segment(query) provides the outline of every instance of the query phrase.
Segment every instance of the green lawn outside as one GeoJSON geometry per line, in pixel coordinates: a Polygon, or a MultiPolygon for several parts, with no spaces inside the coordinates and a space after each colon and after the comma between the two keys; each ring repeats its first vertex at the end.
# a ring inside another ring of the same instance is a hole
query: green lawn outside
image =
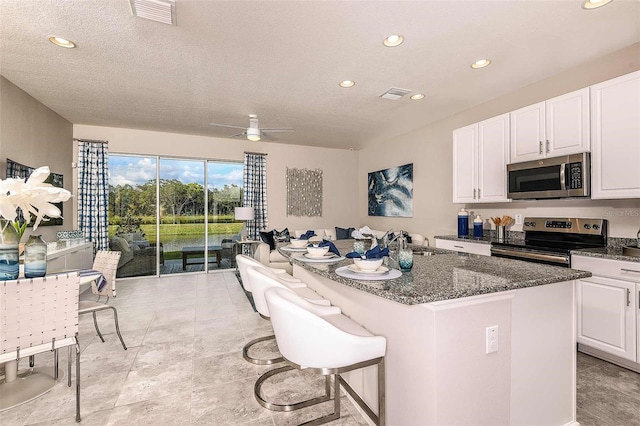
{"type": "MultiPolygon", "coordinates": [[[[204,231],[204,223],[196,224],[160,224],[160,232],[164,239],[171,239],[182,236],[196,236],[203,235],[204,231]]],[[[243,223],[208,223],[208,235],[234,234],[239,234],[243,226],[243,223]]],[[[141,225],[141,228],[145,235],[145,239],[152,243],[157,242],[156,225],[141,225]]],[[[117,225],[109,225],[109,236],[112,237],[115,233],[117,225]]]]}

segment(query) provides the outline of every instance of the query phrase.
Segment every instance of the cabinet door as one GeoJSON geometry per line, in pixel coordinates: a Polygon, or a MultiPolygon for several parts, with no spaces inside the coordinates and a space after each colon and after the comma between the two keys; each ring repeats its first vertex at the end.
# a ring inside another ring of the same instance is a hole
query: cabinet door
{"type": "Polygon", "coordinates": [[[478,123],[454,130],[453,137],[453,203],[465,203],[476,202],[477,180],[477,159],[476,155],[477,149],[477,141],[478,123]]]}
{"type": "Polygon", "coordinates": [[[631,198],[640,198],[640,128],[640,70],[596,85],[591,86],[591,122],[592,144],[592,199],[631,198]]]}
{"type": "Polygon", "coordinates": [[[545,106],[544,101],[536,104],[528,106],[510,113],[511,128],[510,153],[511,163],[535,160],[544,157],[545,126],[544,122],[545,118],[545,106]]]}
{"type": "Polygon", "coordinates": [[[478,123],[478,192],[477,197],[480,201],[487,202],[493,202],[508,201],[507,194],[507,177],[506,166],[509,160],[509,114],[504,114],[478,123]]]}
{"type": "Polygon", "coordinates": [[[637,358],[636,337],[636,318],[635,283],[598,277],[594,277],[577,281],[578,324],[577,337],[578,342],[635,362],[637,358]]]}
{"type": "Polygon", "coordinates": [[[546,139],[543,149],[548,157],[586,152],[590,151],[589,106],[589,87],[545,101],[546,139]]]}

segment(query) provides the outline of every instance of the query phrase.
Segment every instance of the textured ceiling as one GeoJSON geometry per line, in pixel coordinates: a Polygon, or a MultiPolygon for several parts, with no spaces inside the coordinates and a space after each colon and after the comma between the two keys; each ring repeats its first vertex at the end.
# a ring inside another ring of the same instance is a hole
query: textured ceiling
{"type": "Polygon", "coordinates": [[[133,17],[128,0],[0,0],[0,74],[73,123],[142,129],[223,137],[235,134],[236,130],[209,126],[210,122],[247,126],[249,113],[259,114],[261,127],[294,127],[295,133],[276,135],[280,143],[359,149],[391,138],[640,41],[640,2],[616,0],[601,9],[586,11],[581,8],[581,0],[529,1],[232,1],[176,0],[177,26],[171,26],[133,17]],[[427,94],[423,101],[379,99],[379,95],[393,86],[427,94]],[[76,41],[77,49],[62,49],[47,42],[51,34],[76,41]],[[398,48],[383,47],[382,39],[393,33],[401,33],[407,41],[398,48]],[[491,67],[473,71],[468,64],[482,57],[492,58],[491,67]],[[340,89],[339,80],[356,80],[355,88],[340,89]]]}

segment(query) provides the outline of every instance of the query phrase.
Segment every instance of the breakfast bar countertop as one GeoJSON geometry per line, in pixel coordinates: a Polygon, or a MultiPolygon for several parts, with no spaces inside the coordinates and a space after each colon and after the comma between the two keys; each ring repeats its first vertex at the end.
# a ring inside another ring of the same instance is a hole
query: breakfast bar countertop
{"type": "MultiPolygon", "coordinates": [[[[523,288],[590,277],[592,273],[571,269],[502,258],[458,253],[440,249],[430,248],[426,250],[437,254],[427,256],[415,254],[413,270],[396,279],[376,281],[345,278],[335,273],[336,268],[352,264],[350,259],[331,264],[323,263],[309,263],[291,257],[292,263],[309,271],[343,284],[402,304],[411,305],[441,301],[523,288]]],[[[341,243],[338,247],[342,254],[350,250],[348,246],[340,247],[341,243]]],[[[384,262],[394,262],[390,258],[384,262]]]]}

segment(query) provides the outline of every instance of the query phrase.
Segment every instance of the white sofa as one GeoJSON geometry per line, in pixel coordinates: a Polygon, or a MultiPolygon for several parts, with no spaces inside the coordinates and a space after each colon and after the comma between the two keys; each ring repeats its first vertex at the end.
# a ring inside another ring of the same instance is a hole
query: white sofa
{"type": "MultiPolygon", "coordinates": [[[[256,245],[253,254],[254,259],[269,267],[283,269],[292,275],[292,266],[287,259],[278,252],[278,250],[271,250],[267,243],[262,242],[256,245]]],[[[429,246],[429,242],[427,238],[420,234],[414,234],[410,233],[409,235],[412,240],[412,245],[423,246],[429,246]]],[[[318,229],[313,229],[317,236],[322,237],[329,236],[331,240],[336,240],[336,235],[335,228],[331,229],[322,228],[318,229]]],[[[302,230],[293,230],[293,236],[297,238],[308,231],[308,229],[302,230]]],[[[379,238],[383,237],[387,231],[372,230],[371,231],[379,238]]]]}

